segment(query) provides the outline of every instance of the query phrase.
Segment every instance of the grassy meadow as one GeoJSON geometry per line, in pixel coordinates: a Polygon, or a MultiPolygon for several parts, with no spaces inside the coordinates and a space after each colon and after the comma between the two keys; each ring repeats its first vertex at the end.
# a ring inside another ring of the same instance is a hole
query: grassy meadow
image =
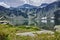
{"type": "Polygon", "coordinates": [[[55,32],[53,35],[49,34],[35,34],[35,36],[34,37],[28,36],[18,36],[14,33],[20,33],[29,32],[36,31],[40,31],[40,28],[32,26],[30,27],[26,27],[25,25],[23,26],[14,26],[6,24],[0,24],[0,40],[60,40],[60,33],[59,32],[55,32]]]}

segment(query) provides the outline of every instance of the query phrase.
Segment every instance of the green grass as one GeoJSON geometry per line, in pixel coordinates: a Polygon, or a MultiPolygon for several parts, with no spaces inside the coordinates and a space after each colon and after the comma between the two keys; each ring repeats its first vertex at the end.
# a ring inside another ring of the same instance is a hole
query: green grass
{"type": "Polygon", "coordinates": [[[26,32],[36,31],[41,30],[37,27],[31,26],[32,27],[20,26],[14,26],[6,24],[7,25],[3,24],[0,24],[0,40],[15,40],[16,38],[16,37],[15,33],[19,33],[26,32]]]}
{"type": "Polygon", "coordinates": [[[29,36],[16,36],[16,40],[60,40],[60,33],[56,32],[55,33],[54,35],[48,34],[37,34],[33,37],[29,36]]]}
{"type": "Polygon", "coordinates": [[[24,25],[25,26],[20,25],[22,26],[16,26],[8,25],[0,24],[0,40],[60,40],[60,33],[58,32],[54,32],[56,33],[52,35],[50,34],[35,34],[35,36],[34,37],[28,36],[18,36],[14,33],[16,33],[29,32],[34,31],[39,31],[40,29],[40,28],[33,26],[27,27],[24,25]]]}

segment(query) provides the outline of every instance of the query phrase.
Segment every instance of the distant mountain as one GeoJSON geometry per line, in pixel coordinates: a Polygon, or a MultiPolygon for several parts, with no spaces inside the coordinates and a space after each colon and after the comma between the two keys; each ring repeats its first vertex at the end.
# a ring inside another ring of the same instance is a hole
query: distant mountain
{"type": "MultiPolygon", "coordinates": [[[[49,15],[49,12],[52,11],[50,14],[52,14],[53,15],[53,13],[52,13],[54,10],[60,8],[60,1],[57,1],[50,4],[46,4],[46,3],[44,3],[37,7],[36,6],[30,5],[29,4],[26,4],[17,7],[19,7],[13,8],[14,7],[6,8],[6,7],[0,5],[0,16],[5,16],[4,20],[7,17],[7,20],[12,21],[13,18],[17,20],[25,19],[28,20],[29,17],[31,17],[31,19],[33,19],[35,21],[38,16],[38,15],[41,16],[43,15],[43,16],[46,16],[47,13],[49,15]],[[36,16],[37,13],[37,16],[36,16]],[[41,13],[42,13],[42,14],[41,13]],[[41,15],[40,15],[41,14],[41,15]],[[18,17],[19,17],[19,18],[18,17]],[[21,18],[20,17],[21,17],[21,18]],[[20,19],[19,19],[20,18],[20,19]]],[[[14,20],[13,20],[14,21],[14,20]]],[[[15,22],[16,22],[16,21],[15,22]]]]}
{"type": "Polygon", "coordinates": [[[50,4],[44,3],[39,6],[41,8],[48,6],[50,4]]]}
{"type": "Polygon", "coordinates": [[[11,10],[16,9],[13,7],[8,8],[11,10]]]}
{"type": "Polygon", "coordinates": [[[60,1],[56,1],[52,3],[47,5],[48,6],[38,9],[38,13],[43,13],[41,15],[47,16],[45,15],[47,14],[49,16],[54,16],[54,12],[58,11],[60,7],[60,1]]]}
{"type": "Polygon", "coordinates": [[[25,4],[18,7],[19,8],[35,8],[37,7],[29,4],[25,4]]]}
{"type": "Polygon", "coordinates": [[[45,7],[46,11],[49,11],[54,9],[57,8],[57,9],[60,8],[60,1],[56,1],[52,3],[45,7]]]}
{"type": "Polygon", "coordinates": [[[8,9],[4,7],[0,5],[0,11],[1,11],[8,9]]]}
{"type": "Polygon", "coordinates": [[[55,8],[55,6],[59,6],[60,8],[60,2],[59,1],[55,1],[57,2],[54,2],[50,4],[44,3],[40,5],[42,6],[37,7],[32,5],[26,4],[19,6],[16,8],[11,7],[9,8],[5,8],[5,7],[0,5],[0,12],[3,12],[7,14],[8,15],[14,14],[16,16],[23,15],[21,16],[27,17],[27,13],[32,12],[30,13],[32,14],[37,13],[42,11],[40,10],[46,11],[46,12],[51,10],[55,8]],[[41,7],[42,7],[42,8],[41,9],[41,7]],[[29,9],[29,12],[28,11],[29,9]],[[25,14],[26,14],[26,15],[25,16],[25,14]]]}

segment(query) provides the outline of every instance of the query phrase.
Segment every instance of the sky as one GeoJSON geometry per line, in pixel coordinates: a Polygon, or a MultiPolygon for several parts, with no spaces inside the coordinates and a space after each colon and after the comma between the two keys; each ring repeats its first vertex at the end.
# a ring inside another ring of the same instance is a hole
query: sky
{"type": "Polygon", "coordinates": [[[5,3],[6,6],[6,4],[12,7],[16,7],[24,4],[30,4],[36,6],[38,6],[42,4],[43,3],[51,3],[57,0],[0,0],[0,3],[4,3],[3,4],[5,3]]]}

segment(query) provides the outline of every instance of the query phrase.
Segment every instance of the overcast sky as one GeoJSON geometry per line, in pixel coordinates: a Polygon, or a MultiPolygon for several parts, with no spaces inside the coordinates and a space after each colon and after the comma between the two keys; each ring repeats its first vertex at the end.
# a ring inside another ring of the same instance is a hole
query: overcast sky
{"type": "Polygon", "coordinates": [[[51,3],[57,0],[0,0],[0,2],[3,2],[13,7],[15,7],[25,4],[29,4],[37,6],[41,5],[41,3],[51,3]]]}

